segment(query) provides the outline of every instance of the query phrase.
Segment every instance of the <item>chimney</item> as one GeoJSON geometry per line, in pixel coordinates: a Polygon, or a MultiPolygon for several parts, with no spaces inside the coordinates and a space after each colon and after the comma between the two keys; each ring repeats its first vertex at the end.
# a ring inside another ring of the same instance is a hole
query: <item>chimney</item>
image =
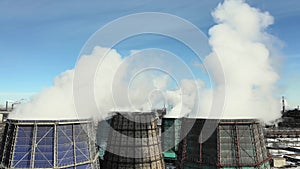
{"type": "Polygon", "coordinates": [[[282,113],[286,112],[285,111],[285,98],[286,97],[282,96],[282,113]]]}
{"type": "Polygon", "coordinates": [[[8,101],[6,101],[6,111],[8,111],[8,101]]]}

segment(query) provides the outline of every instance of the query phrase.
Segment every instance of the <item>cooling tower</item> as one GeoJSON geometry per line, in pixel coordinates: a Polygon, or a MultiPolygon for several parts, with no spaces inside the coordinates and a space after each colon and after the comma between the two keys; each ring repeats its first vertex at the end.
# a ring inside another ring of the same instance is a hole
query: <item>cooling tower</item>
{"type": "Polygon", "coordinates": [[[94,169],[99,168],[96,148],[94,138],[94,128],[92,122],[89,120],[71,120],[49,121],[33,121],[11,120],[7,119],[6,125],[3,137],[4,141],[2,141],[0,158],[1,166],[7,168],[58,168],[87,169],[85,168],[94,169]]]}
{"type": "Polygon", "coordinates": [[[118,113],[113,116],[111,123],[111,129],[109,135],[106,151],[104,157],[104,168],[115,169],[164,169],[164,163],[162,155],[161,150],[160,140],[158,135],[157,118],[153,113],[148,113],[144,112],[142,113],[118,113]]]}
{"type": "Polygon", "coordinates": [[[183,119],[182,124],[182,128],[195,122],[190,131],[186,134],[182,132],[181,135],[185,135],[184,139],[180,142],[178,154],[178,159],[177,168],[180,169],[220,168],[242,168],[261,169],[270,168],[270,157],[265,145],[264,137],[262,128],[260,124],[257,120],[248,119],[244,120],[220,120],[219,122],[215,120],[217,126],[213,133],[205,142],[201,141],[204,137],[200,130],[204,127],[205,119],[183,119]]]}

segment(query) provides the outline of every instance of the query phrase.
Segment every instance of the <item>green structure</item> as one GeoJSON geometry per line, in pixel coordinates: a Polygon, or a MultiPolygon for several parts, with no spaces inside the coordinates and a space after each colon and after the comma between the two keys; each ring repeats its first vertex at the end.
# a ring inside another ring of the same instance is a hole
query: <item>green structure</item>
{"type": "Polygon", "coordinates": [[[162,148],[165,161],[174,161],[177,159],[177,155],[176,154],[178,150],[178,146],[180,141],[180,135],[181,123],[181,119],[177,118],[172,118],[164,117],[162,120],[162,132],[161,136],[162,144],[162,148]]]}
{"type": "MultiPolygon", "coordinates": [[[[182,124],[182,128],[187,128],[185,127],[194,124],[180,143],[178,151],[178,158],[177,169],[215,169],[219,168],[234,169],[270,169],[270,157],[265,145],[264,137],[262,128],[260,124],[257,120],[250,119],[220,120],[213,120],[217,125],[211,136],[203,142],[203,134],[201,131],[204,125],[207,120],[203,119],[183,119],[182,124]]],[[[181,129],[181,134],[185,135],[187,131],[181,129]]]]}

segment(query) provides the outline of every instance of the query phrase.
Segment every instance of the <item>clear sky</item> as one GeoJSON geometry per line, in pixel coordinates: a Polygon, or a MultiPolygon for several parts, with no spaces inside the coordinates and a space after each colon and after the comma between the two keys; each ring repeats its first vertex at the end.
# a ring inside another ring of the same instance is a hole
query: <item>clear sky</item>
{"type": "MultiPolygon", "coordinates": [[[[211,15],[211,11],[215,8],[220,1],[212,0],[190,0],[186,1],[178,0],[142,0],[119,1],[113,0],[108,1],[98,0],[81,1],[77,0],[68,1],[40,0],[15,1],[9,0],[0,0],[0,70],[1,74],[0,93],[0,104],[4,104],[4,100],[25,98],[47,87],[52,85],[54,77],[68,69],[72,69],[76,63],[78,55],[82,47],[91,35],[100,28],[111,21],[125,15],[132,14],[139,12],[163,12],[173,14],[183,18],[189,21],[195,25],[208,35],[208,29],[215,24],[211,15]]],[[[246,0],[250,5],[265,11],[269,11],[271,15],[275,17],[275,23],[268,28],[268,32],[279,38],[282,42],[282,57],[280,63],[277,68],[281,78],[278,84],[277,96],[285,95],[289,104],[293,107],[300,104],[300,45],[299,41],[300,37],[300,7],[300,0],[246,0]]],[[[131,45],[120,47],[120,53],[125,53],[131,50],[143,49],[145,46],[132,43],[131,45]]],[[[156,43],[155,37],[152,40],[152,47],[157,47],[164,44],[156,43]]],[[[164,47],[169,50],[176,49],[176,45],[164,47]]],[[[151,46],[150,39],[147,47],[151,46]]]]}

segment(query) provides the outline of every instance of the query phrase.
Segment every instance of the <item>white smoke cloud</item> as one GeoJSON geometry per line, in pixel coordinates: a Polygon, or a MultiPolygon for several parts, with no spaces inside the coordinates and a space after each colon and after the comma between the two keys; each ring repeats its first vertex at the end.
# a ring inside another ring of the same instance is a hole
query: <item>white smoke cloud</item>
{"type": "Polygon", "coordinates": [[[45,119],[49,120],[62,119],[73,119],[77,117],[75,113],[74,114],[74,109],[72,99],[72,82],[71,84],[73,78],[74,70],[68,70],[55,78],[53,86],[49,88],[44,90],[39,94],[33,97],[31,101],[22,105],[18,106],[15,111],[9,114],[9,118],[14,119],[28,119],[32,120],[37,119],[45,119]]]}
{"type": "MultiPolygon", "coordinates": [[[[279,77],[272,65],[272,56],[269,54],[272,53],[268,47],[272,42],[267,40],[272,36],[265,31],[269,25],[273,24],[274,20],[272,16],[267,12],[262,12],[255,8],[251,7],[242,0],[225,0],[224,3],[218,5],[212,14],[217,24],[209,30],[210,40],[209,40],[214,52],[207,57],[205,61],[206,66],[210,68],[210,70],[214,70],[215,60],[218,57],[223,67],[226,83],[225,87],[226,91],[226,98],[223,116],[225,118],[258,118],[267,121],[275,120],[280,114],[280,104],[278,104],[278,100],[274,98],[273,94],[275,90],[274,86],[279,77]]],[[[213,78],[219,87],[225,84],[219,84],[219,75],[212,72],[213,78]]]]}
{"type": "MultiPolygon", "coordinates": [[[[76,113],[73,95],[73,84],[74,70],[69,70],[56,77],[53,86],[43,91],[33,98],[31,102],[18,107],[9,117],[13,119],[63,119],[86,118],[92,116],[99,116],[99,112],[105,117],[108,112],[114,110],[147,110],[160,107],[164,104],[172,106],[167,116],[177,117],[188,116],[192,117],[215,118],[209,114],[212,104],[213,94],[226,88],[226,97],[224,110],[222,118],[257,118],[270,121],[278,117],[280,110],[280,103],[273,95],[275,89],[274,85],[279,77],[272,65],[272,50],[271,45],[273,38],[266,30],[269,25],[273,24],[274,20],[270,14],[251,7],[242,0],[226,0],[211,13],[217,24],[209,30],[210,37],[209,41],[213,51],[204,61],[205,65],[210,71],[214,85],[214,89],[208,89],[202,80],[192,78],[187,72],[178,60],[172,60],[166,56],[155,53],[151,55],[160,57],[138,57],[140,51],[132,51],[132,56],[123,58],[116,50],[112,49],[102,61],[94,77],[84,75],[88,72],[93,72],[92,68],[109,49],[101,47],[95,47],[92,54],[80,57],[77,67],[84,67],[85,72],[77,72],[82,79],[80,87],[87,88],[92,86],[85,85],[85,81],[93,79],[95,83],[94,93],[97,106],[76,113]],[[140,74],[136,73],[141,69],[148,66],[166,67],[170,75],[177,75],[178,86],[174,88],[175,81],[171,77],[162,72],[156,71],[146,71],[140,74]],[[222,83],[220,79],[220,74],[216,73],[219,68],[215,67],[217,58],[221,63],[225,74],[226,84],[222,83]]],[[[81,104],[89,105],[88,101],[83,96],[81,104]]]]}
{"type": "MultiPolygon", "coordinates": [[[[46,120],[70,119],[85,118],[89,118],[93,116],[93,111],[96,113],[97,109],[93,109],[92,111],[87,110],[87,112],[76,112],[73,95],[73,81],[75,70],[76,69],[72,69],[65,72],[55,78],[53,86],[49,88],[44,90],[33,98],[30,102],[20,106],[12,113],[9,116],[9,118],[13,119],[46,120]]],[[[95,90],[100,94],[96,95],[97,101],[104,105],[107,111],[112,107],[113,103],[109,100],[104,97],[109,98],[110,95],[109,90],[110,89],[114,73],[119,65],[122,61],[121,57],[115,50],[111,50],[108,55],[103,61],[104,63],[99,71],[98,75],[102,76],[95,76],[96,85],[95,90]]],[[[76,66],[85,67],[87,72],[92,72],[92,65],[98,62],[101,57],[106,53],[108,49],[100,47],[95,47],[91,55],[86,55],[81,57],[76,66]]],[[[81,76],[83,81],[86,80],[87,76],[81,76]]],[[[81,74],[81,73],[85,74],[86,72],[75,72],[81,74]]]]}
{"type": "MultiPolygon", "coordinates": [[[[161,54],[166,59],[152,58],[147,59],[144,54],[138,55],[138,51],[135,51],[133,56],[124,58],[115,50],[97,46],[90,55],[85,55],[81,57],[77,64],[77,68],[83,72],[76,72],[75,69],[69,70],[56,77],[53,86],[43,91],[37,95],[29,102],[18,107],[9,117],[11,119],[48,120],[65,119],[88,118],[92,117],[101,118],[106,117],[110,111],[118,110],[119,111],[149,111],[154,108],[162,108],[163,104],[172,103],[174,107],[173,113],[179,114],[182,108],[185,115],[189,112],[194,103],[195,93],[193,90],[196,87],[192,85],[193,80],[182,80],[180,85],[183,89],[176,91],[167,91],[169,85],[174,82],[166,73],[159,70],[154,70],[150,69],[143,70],[147,65],[162,67],[158,64],[165,65],[169,60],[169,56],[161,54]],[[84,88],[91,87],[89,79],[94,81],[94,97],[98,107],[92,107],[87,101],[84,95],[77,104],[85,104],[86,109],[77,110],[74,101],[73,79],[75,73],[81,77],[79,87],[84,88]],[[97,70],[93,70],[94,65],[98,63],[101,60],[97,70]],[[103,57],[108,50],[110,52],[104,57],[103,57]],[[182,104],[181,102],[186,100],[187,102],[182,104]],[[142,73],[136,73],[142,70],[142,73]],[[94,72],[96,76],[92,77],[94,72]],[[151,59],[153,63],[149,63],[151,59]]],[[[176,69],[175,73],[183,70],[178,70],[175,61],[174,66],[169,66],[176,69]]]]}
{"type": "Polygon", "coordinates": [[[198,104],[196,104],[200,101],[199,97],[199,93],[201,97],[201,95],[200,91],[205,91],[204,84],[204,82],[199,79],[198,80],[190,79],[182,79],[180,83],[179,88],[176,90],[169,90],[165,92],[166,98],[167,103],[172,106],[172,107],[168,113],[167,112],[167,117],[178,117],[195,116],[199,116],[197,109],[198,104]]]}

